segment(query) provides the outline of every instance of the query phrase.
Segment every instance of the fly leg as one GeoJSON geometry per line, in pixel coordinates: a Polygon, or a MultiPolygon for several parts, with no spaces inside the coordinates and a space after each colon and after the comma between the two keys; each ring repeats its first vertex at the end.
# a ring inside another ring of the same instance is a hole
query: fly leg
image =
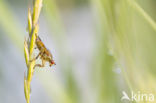
{"type": "Polygon", "coordinates": [[[34,70],[36,67],[45,67],[45,60],[42,59],[42,64],[37,64],[34,66],[34,70]]]}
{"type": "Polygon", "coordinates": [[[39,59],[37,58],[43,54],[41,51],[36,57],[29,61],[31,62],[37,59],[39,59]]]}

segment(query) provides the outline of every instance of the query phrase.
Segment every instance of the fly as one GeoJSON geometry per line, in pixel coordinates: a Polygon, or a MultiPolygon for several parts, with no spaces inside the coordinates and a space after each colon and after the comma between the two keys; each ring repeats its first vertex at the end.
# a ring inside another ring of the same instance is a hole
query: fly
{"type": "Polygon", "coordinates": [[[36,67],[45,67],[45,62],[49,62],[49,66],[51,67],[52,65],[56,65],[55,60],[54,62],[53,57],[50,51],[46,48],[44,44],[41,40],[39,36],[36,35],[37,38],[36,39],[35,43],[39,51],[39,54],[32,60],[35,60],[39,58],[39,56],[42,62],[42,64],[37,64],[33,67],[35,68],[36,67]]]}

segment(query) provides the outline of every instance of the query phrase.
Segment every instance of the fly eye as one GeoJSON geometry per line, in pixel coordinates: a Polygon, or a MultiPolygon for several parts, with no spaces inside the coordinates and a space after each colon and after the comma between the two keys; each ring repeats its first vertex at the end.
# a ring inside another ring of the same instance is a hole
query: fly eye
{"type": "Polygon", "coordinates": [[[52,60],[51,63],[52,66],[54,64],[55,65],[57,64],[53,61],[55,60],[52,60]]]}

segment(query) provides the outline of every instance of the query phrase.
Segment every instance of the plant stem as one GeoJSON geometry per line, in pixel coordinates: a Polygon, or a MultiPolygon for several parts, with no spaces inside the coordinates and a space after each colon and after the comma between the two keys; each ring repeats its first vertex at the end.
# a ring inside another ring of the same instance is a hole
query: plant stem
{"type": "Polygon", "coordinates": [[[32,61],[33,57],[33,53],[35,45],[36,37],[36,33],[38,36],[38,31],[39,27],[38,24],[38,20],[40,13],[42,5],[42,0],[35,0],[34,3],[33,9],[33,13],[31,16],[31,11],[29,7],[28,14],[28,30],[30,41],[28,41],[25,39],[24,43],[24,47],[25,59],[27,66],[28,69],[27,76],[24,75],[24,88],[25,96],[27,103],[30,103],[30,88],[31,82],[33,75],[35,63],[35,60],[30,62],[31,59],[32,61]]]}
{"type": "Polygon", "coordinates": [[[129,3],[131,7],[132,5],[133,9],[135,9],[141,16],[142,14],[142,16],[149,24],[156,32],[156,24],[154,20],[140,7],[135,1],[136,0],[126,0],[128,1],[128,5],[129,3]]]}

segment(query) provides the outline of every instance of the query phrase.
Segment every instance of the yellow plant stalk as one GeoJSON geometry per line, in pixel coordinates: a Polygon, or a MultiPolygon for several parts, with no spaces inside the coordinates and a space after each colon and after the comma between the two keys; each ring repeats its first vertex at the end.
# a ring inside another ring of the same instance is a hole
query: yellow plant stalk
{"type": "Polygon", "coordinates": [[[36,33],[38,36],[38,28],[39,28],[38,24],[38,20],[42,5],[42,0],[36,0],[34,1],[33,10],[33,14],[31,14],[31,11],[29,7],[28,12],[28,29],[29,37],[28,41],[27,39],[25,39],[24,44],[24,51],[26,64],[28,69],[27,70],[27,75],[24,75],[24,88],[25,96],[27,103],[30,103],[30,86],[33,75],[35,63],[35,60],[34,60],[30,62],[30,60],[34,59],[33,58],[33,53],[35,45],[36,37],[36,33]]]}

